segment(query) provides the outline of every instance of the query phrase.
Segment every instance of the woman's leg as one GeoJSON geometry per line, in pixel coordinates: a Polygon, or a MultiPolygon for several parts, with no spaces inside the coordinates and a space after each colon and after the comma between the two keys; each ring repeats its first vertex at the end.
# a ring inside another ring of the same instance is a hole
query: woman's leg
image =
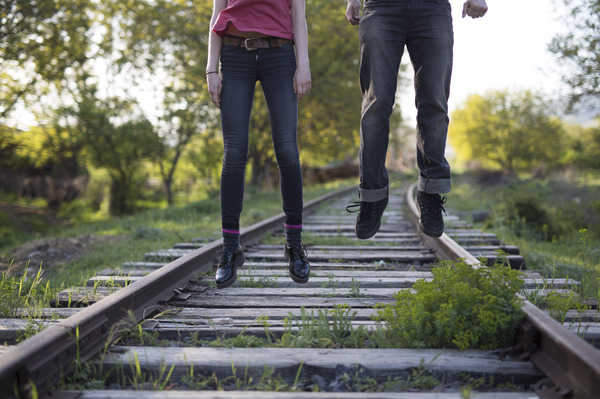
{"type": "Polygon", "coordinates": [[[302,230],[303,192],[303,186],[297,141],[297,122],[298,116],[297,99],[293,86],[293,78],[296,67],[296,62],[293,45],[289,44],[277,49],[270,49],[263,55],[260,71],[260,78],[270,116],[273,142],[280,175],[280,185],[285,216],[286,244],[284,251],[284,256],[289,262],[289,275],[292,280],[298,283],[307,283],[310,273],[310,265],[307,259],[307,254],[302,244],[301,234],[302,230]]]}
{"type": "Polygon", "coordinates": [[[239,245],[239,222],[243,204],[245,174],[248,152],[248,146],[249,124],[256,82],[255,63],[254,55],[244,49],[231,46],[223,46],[221,56],[221,70],[223,83],[221,95],[221,118],[224,146],[223,164],[221,178],[221,202],[222,224],[225,251],[236,251],[239,245]]]}
{"type": "Polygon", "coordinates": [[[270,116],[273,142],[280,175],[280,186],[284,212],[286,216],[285,226],[287,243],[295,247],[301,245],[303,198],[303,185],[297,138],[298,103],[293,86],[293,78],[296,66],[294,50],[292,44],[273,49],[268,49],[258,56],[263,58],[260,67],[260,79],[270,116]]]}

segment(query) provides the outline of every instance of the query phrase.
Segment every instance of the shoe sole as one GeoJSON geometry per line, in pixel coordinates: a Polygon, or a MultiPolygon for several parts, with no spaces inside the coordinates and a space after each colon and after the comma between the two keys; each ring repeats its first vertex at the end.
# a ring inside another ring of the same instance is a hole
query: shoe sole
{"type": "MultiPolygon", "coordinates": [[[[293,281],[297,283],[302,284],[306,283],[309,279],[310,275],[310,271],[309,269],[309,274],[304,278],[300,278],[298,277],[292,272],[291,267],[288,267],[288,272],[289,276],[293,281]]],[[[287,262],[289,262],[289,257],[288,257],[286,252],[284,250],[284,256],[287,262]]]]}
{"type": "Polygon", "coordinates": [[[242,253],[242,254],[235,263],[235,272],[231,278],[226,281],[222,283],[219,283],[215,281],[217,289],[221,289],[226,288],[232,285],[237,279],[237,269],[242,266],[245,261],[245,254],[242,253]]]}
{"type": "Polygon", "coordinates": [[[373,237],[379,231],[381,224],[381,220],[374,229],[369,231],[368,233],[363,235],[359,234],[355,226],[355,234],[358,239],[368,239],[373,237]]]}
{"type": "Polygon", "coordinates": [[[288,269],[288,273],[290,278],[295,282],[301,284],[307,283],[309,279],[310,275],[310,273],[304,278],[302,278],[302,279],[294,275],[292,271],[288,269]]]}
{"type": "Polygon", "coordinates": [[[440,231],[428,231],[423,225],[419,219],[419,226],[422,232],[427,235],[434,238],[438,238],[441,237],[444,231],[443,229],[440,233],[440,231]]]}

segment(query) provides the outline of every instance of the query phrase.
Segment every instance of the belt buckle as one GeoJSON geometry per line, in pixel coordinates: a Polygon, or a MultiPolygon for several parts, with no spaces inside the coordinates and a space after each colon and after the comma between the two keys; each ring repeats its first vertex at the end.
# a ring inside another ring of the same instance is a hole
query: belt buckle
{"type": "Polygon", "coordinates": [[[244,41],[244,45],[247,51],[252,51],[257,50],[257,47],[248,47],[248,41],[253,40],[258,40],[255,38],[246,38],[244,41]]]}

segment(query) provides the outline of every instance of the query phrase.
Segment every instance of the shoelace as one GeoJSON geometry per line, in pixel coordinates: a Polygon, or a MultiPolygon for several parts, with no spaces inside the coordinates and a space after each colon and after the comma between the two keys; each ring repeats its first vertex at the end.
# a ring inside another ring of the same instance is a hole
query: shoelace
{"type": "Polygon", "coordinates": [[[359,211],[360,209],[361,201],[354,201],[350,206],[349,204],[346,208],[346,211],[349,213],[355,213],[359,211]],[[357,209],[354,209],[355,208],[357,209]]]}
{"type": "Polygon", "coordinates": [[[219,251],[221,254],[220,261],[217,268],[220,268],[227,264],[235,254],[234,252],[220,251],[219,251]]]}
{"type": "Polygon", "coordinates": [[[443,205],[447,199],[446,197],[442,197],[439,200],[435,197],[425,197],[425,199],[419,204],[421,208],[422,212],[421,213],[421,217],[426,216],[430,216],[433,218],[437,218],[438,214],[431,211],[436,210],[438,205],[445,214],[447,214],[443,205]]]}
{"type": "Polygon", "coordinates": [[[289,247],[290,256],[292,260],[305,259],[307,258],[308,254],[307,250],[302,246],[300,247],[289,247]]]}
{"type": "Polygon", "coordinates": [[[371,216],[377,215],[382,204],[382,201],[368,202],[356,201],[352,204],[347,206],[346,211],[350,213],[354,213],[366,209],[364,216],[373,217],[371,216]],[[357,208],[355,209],[349,209],[351,208],[357,208]]]}

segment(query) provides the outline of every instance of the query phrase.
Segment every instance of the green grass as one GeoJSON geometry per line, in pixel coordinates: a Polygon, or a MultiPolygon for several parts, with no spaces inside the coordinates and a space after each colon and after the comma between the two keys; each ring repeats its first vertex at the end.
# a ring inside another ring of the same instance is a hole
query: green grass
{"type": "MultiPolygon", "coordinates": [[[[542,270],[550,277],[567,277],[583,283],[579,293],[582,297],[596,299],[600,298],[600,222],[600,179],[588,175],[557,179],[508,178],[492,179],[482,184],[484,174],[465,173],[453,177],[453,188],[446,206],[451,213],[459,213],[468,220],[471,211],[484,209],[491,212],[492,218],[475,226],[496,233],[505,243],[519,247],[529,269],[542,270]]],[[[88,235],[118,237],[118,239],[99,243],[91,247],[82,258],[49,268],[42,264],[42,271],[35,285],[34,295],[40,300],[52,297],[60,290],[70,286],[79,286],[103,268],[118,268],[124,261],[141,261],[145,253],[197,238],[212,240],[220,238],[220,206],[218,197],[175,207],[146,210],[130,216],[74,225],[68,228],[44,228],[47,232],[44,237],[68,238],[88,235]]],[[[250,187],[246,191],[242,221],[243,228],[282,211],[279,191],[263,191],[250,187]]],[[[333,237],[323,239],[309,233],[304,233],[304,243],[332,245],[366,245],[370,243],[351,238],[333,237]]],[[[22,295],[29,295],[28,290],[34,280],[20,281],[22,277],[2,275],[2,295],[12,298],[14,287],[21,286],[22,295]]],[[[305,188],[305,202],[343,186],[355,185],[356,181],[346,181],[305,188]]],[[[19,243],[39,237],[31,235],[24,237],[12,224],[2,224],[2,232],[18,238],[19,243]]],[[[401,186],[413,177],[403,175],[392,175],[392,188],[401,186]]],[[[10,264],[13,246],[1,246],[3,262],[10,264]]],[[[283,236],[271,235],[265,243],[283,243],[283,236]]],[[[266,281],[255,281],[256,285],[268,285],[266,281]]],[[[13,303],[20,304],[25,298],[16,298],[13,303]]],[[[32,264],[31,269],[36,270],[41,266],[32,264]]],[[[346,212],[341,208],[331,212],[346,212]]],[[[10,313],[10,305],[5,311],[10,313]]]]}
{"type": "Polygon", "coordinates": [[[581,282],[582,286],[579,292],[582,297],[599,300],[600,293],[600,178],[587,175],[538,179],[534,178],[496,177],[493,182],[482,173],[466,173],[453,177],[453,190],[448,196],[447,207],[450,211],[468,219],[472,211],[481,210],[489,211],[491,216],[487,221],[473,224],[478,228],[493,232],[506,244],[518,246],[525,259],[527,269],[543,271],[548,277],[562,277],[575,279],[581,282]]]}
{"type": "MultiPolygon", "coordinates": [[[[32,235],[31,233],[27,233],[20,230],[10,218],[0,209],[0,248],[9,248],[29,239],[32,235]]],[[[26,224],[28,229],[33,229],[33,226],[28,223],[33,218],[28,218],[28,220],[22,222],[26,224]]],[[[45,227],[39,232],[40,234],[47,229],[47,226],[43,226],[45,227]]],[[[33,225],[37,226],[40,224],[36,223],[33,225]]]]}
{"type": "Polygon", "coordinates": [[[0,275],[0,317],[5,318],[13,318],[18,317],[18,309],[27,309],[29,318],[38,317],[42,316],[42,310],[46,305],[50,298],[46,296],[49,283],[43,284],[43,276],[41,267],[37,272],[32,275],[25,273],[18,277],[14,277],[3,274],[0,275]]]}
{"type": "MultiPolygon", "coordinates": [[[[81,286],[99,271],[106,268],[117,268],[125,261],[142,261],[145,253],[172,247],[176,243],[189,241],[196,238],[201,238],[210,241],[221,238],[220,202],[218,198],[210,198],[182,206],[148,210],[128,216],[88,223],[79,223],[67,228],[52,228],[47,226],[46,233],[42,236],[31,234],[25,235],[17,231],[14,225],[1,232],[16,237],[9,246],[0,247],[0,259],[7,265],[11,264],[13,251],[18,245],[40,238],[57,238],[61,239],[86,236],[114,237],[114,239],[101,241],[87,249],[85,255],[73,261],[55,264],[51,268],[44,265],[29,265],[33,269],[42,268],[40,280],[37,284],[36,296],[40,298],[51,298],[59,291],[71,286],[81,286]]],[[[264,191],[250,187],[245,192],[244,208],[241,221],[242,228],[282,212],[281,197],[278,190],[264,191]]],[[[356,183],[341,181],[305,188],[304,198],[306,202],[329,192],[356,183]]],[[[3,282],[0,288],[5,294],[10,295],[8,287],[19,285],[20,273],[9,275],[2,273],[3,282]]]]}

